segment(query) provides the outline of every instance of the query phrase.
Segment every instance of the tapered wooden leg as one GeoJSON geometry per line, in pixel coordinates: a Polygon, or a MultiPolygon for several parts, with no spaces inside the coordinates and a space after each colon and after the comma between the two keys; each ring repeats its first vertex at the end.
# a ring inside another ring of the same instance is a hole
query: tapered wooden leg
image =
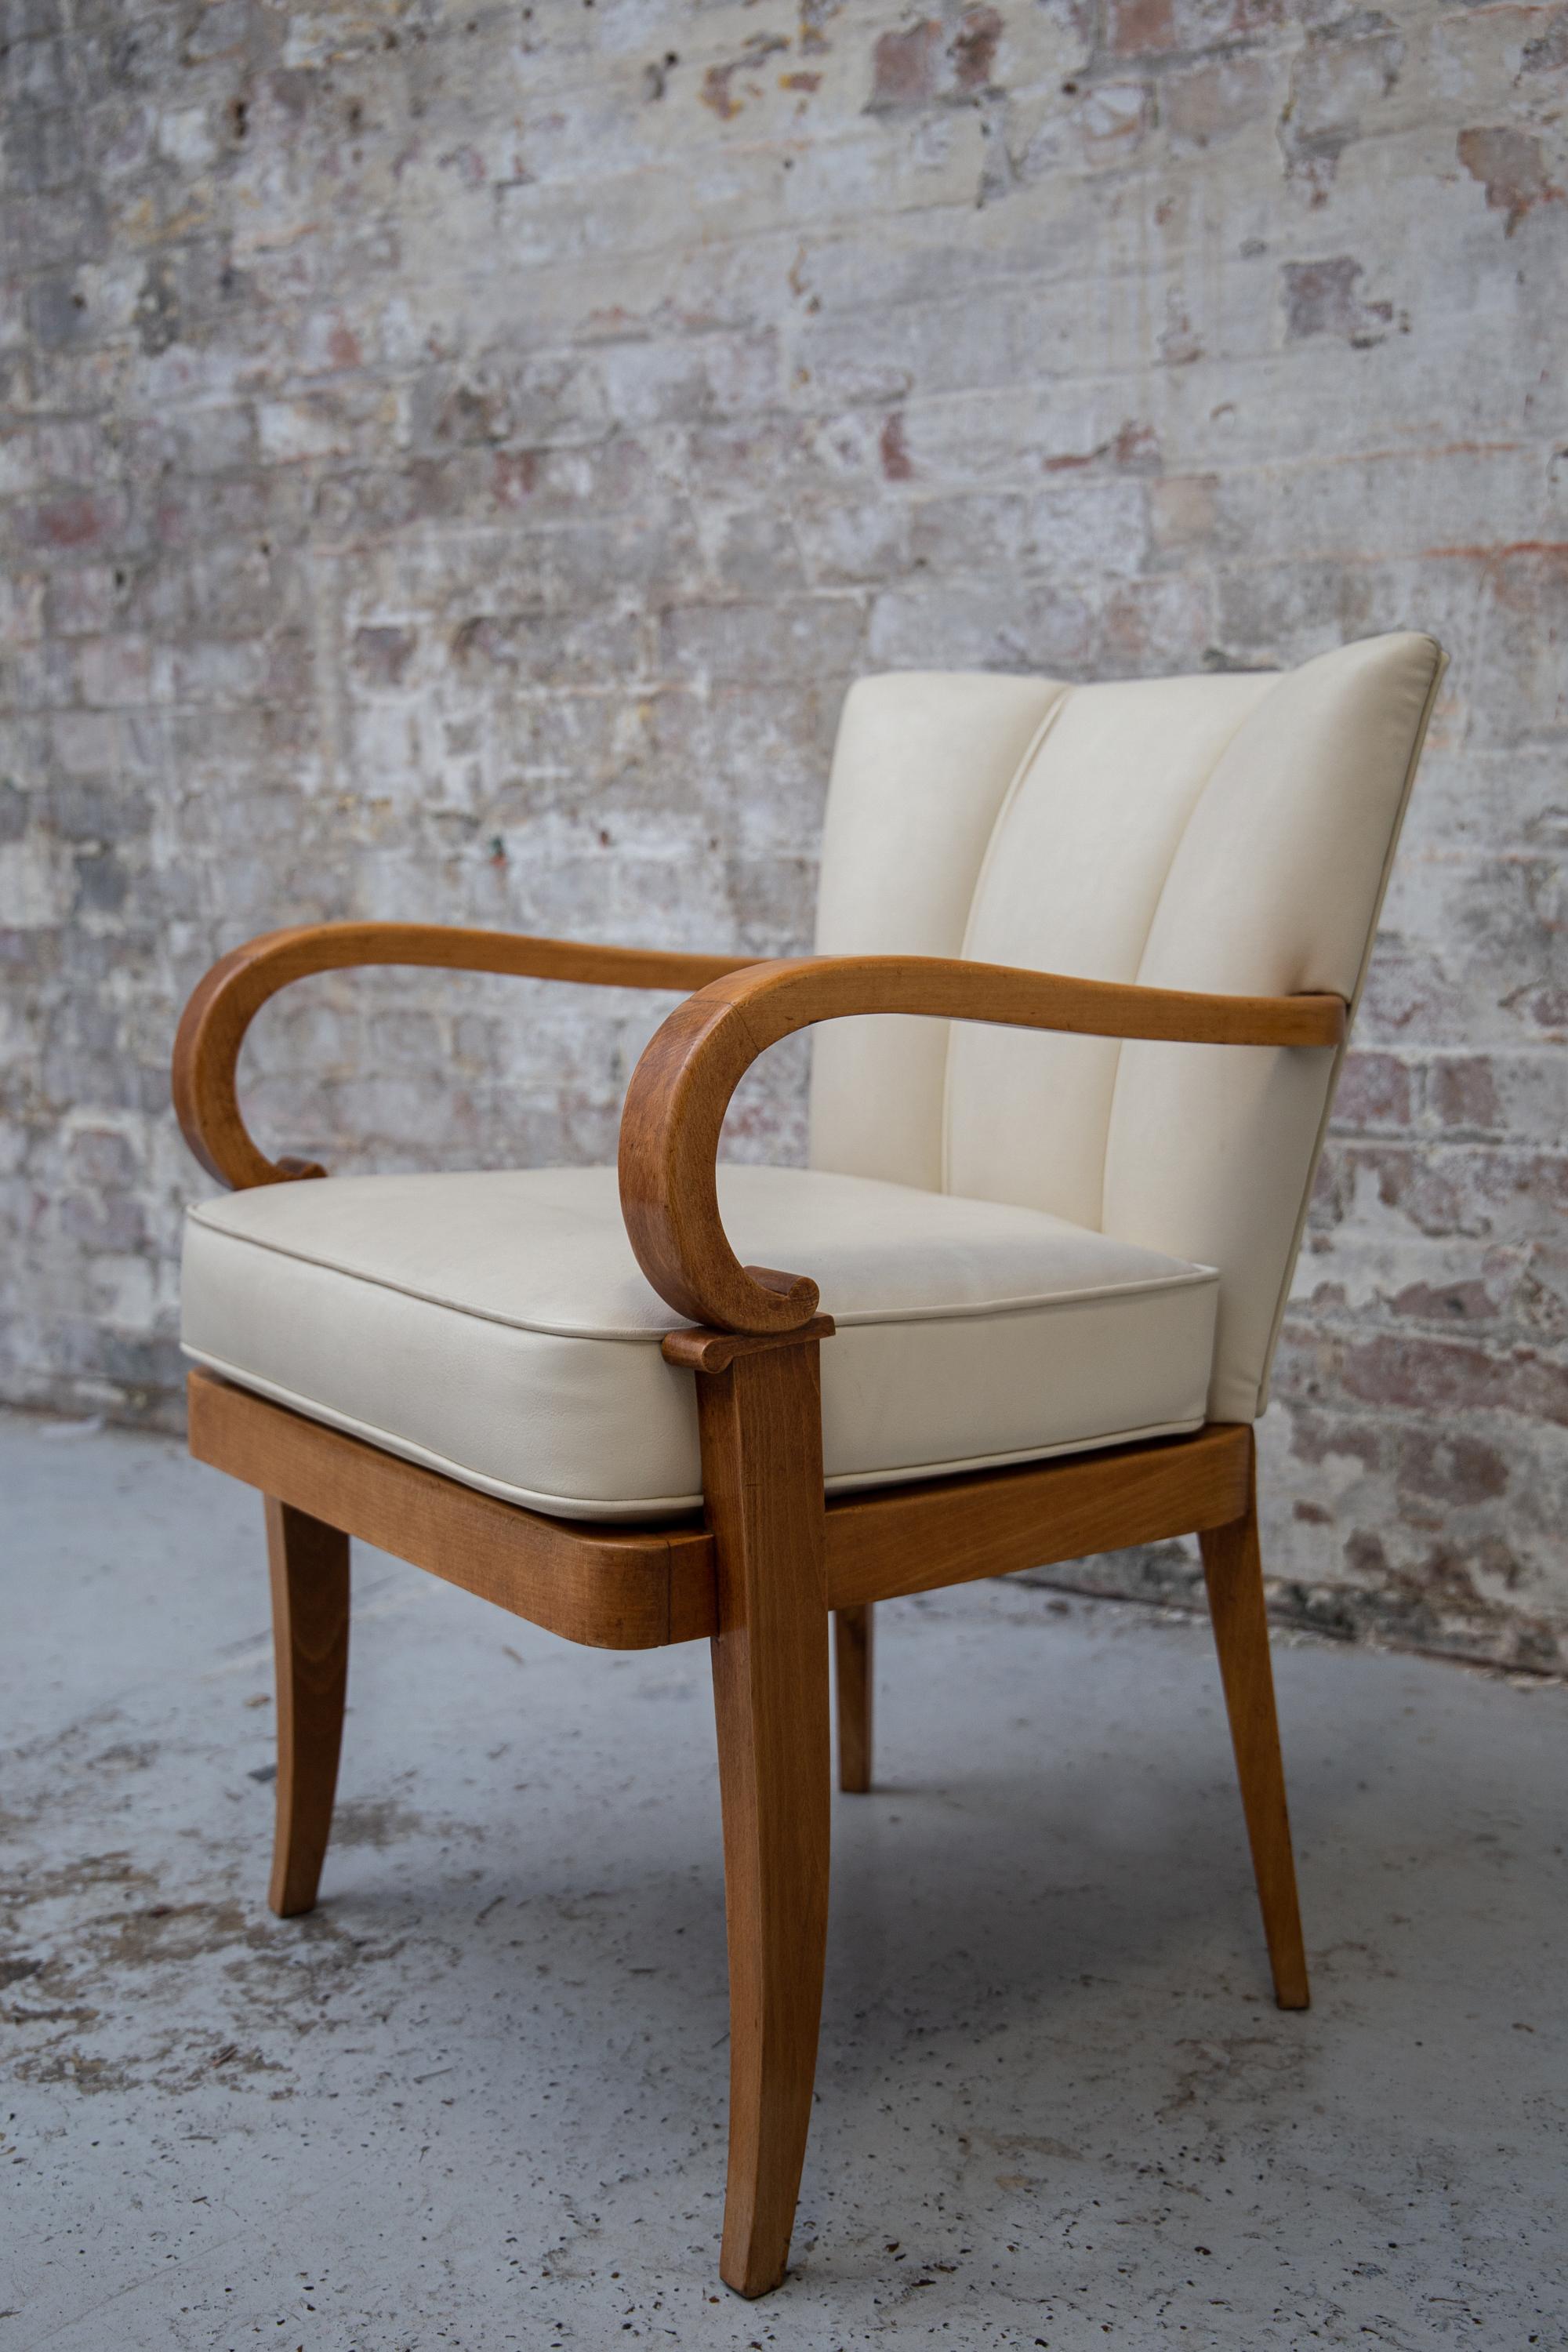
{"type": "Polygon", "coordinates": [[[698,1374],[705,1498],[716,1545],[720,1632],[711,1643],[723,1828],[731,1997],[730,2149],[721,2270],[725,2284],[749,2298],[774,2288],[784,2276],[812,2104],[826,1945],[830,1801],[829,1685],[818,1346],[791,1336],[787,1342],[737,1354],[723,1370],[698,1374]]]}
{"type": "Polygon", "coordinates": [[[1310,1998],[1276,1708],[1258,1539],[1255,1462],[1249,1473],[1249,1504],[1244,1517],[1200,1536],[1212,1621],[1278,2004],[1286,2009],[1306,2009],[1310,1998]]]}
{"type": "Polygon", "coordinates": [[[866,1793],[871,1789],[873,1719],[874,1622],[871,1604],[837,1610],[834,1614],[838,1738],[839,1787],[846,1793],[866,1793]]]}
{"type": "Polygon", "coordinates": [[[266,1500],[276,1671],[278,1759],[275,1847],[268,1902],[279,1916],[293,1916],[313,1907],[331,1828],[345,1697],[349,1630],[349,1538],[340,1531],[269,1496],[266,1500]]]}

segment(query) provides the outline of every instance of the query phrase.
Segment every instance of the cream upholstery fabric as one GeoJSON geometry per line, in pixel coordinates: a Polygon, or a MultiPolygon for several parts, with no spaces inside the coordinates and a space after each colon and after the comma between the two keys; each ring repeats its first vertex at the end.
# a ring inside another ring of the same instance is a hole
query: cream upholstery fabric
{"type": "MultiPolygon", "coordinates": [[[[851,690],[833,774],[825,841],[818,950],[950,953],[966,891],[961,952],[972,958],[1167,987],[1268,994],[1322,989],[1358,998],[1404,808],[1441,671],[1441,654],[1430,637],[1406,633],[1350,645],[1291,672],[1079,687],[964,676],[904,675],[863,680],[851,690]]],[[[1337,1070],[1333,1055],[1089,1040],[923,1023],[921,1042],[877,1051],[876,1028],[867,1021],[852,1048],[817,1033],[810,1154],[815,1167],[866,1171],[1037,1208],[1221,1271],[1221,1307],[1208,1412],[1214,1419],[1252,1419],[1265,1403],[1268,1371],[1337,1070]]]]}
{"type": "MultiPolygon", "coordinates": [[[[693,1377],[663,1362],[658,1340],[680,1322],[645,1282],[626,1241],[612,1169],[336,1179],[267,1187],[209,1202],[189,1213],[184,1279],[184,1340],[188,1354],[245,1385],[488,1491],[560,1515],[608,1519],[691,1508],[701,1499],[693,1377]]],[[[742,1260],[812,1272],[840,1331],[822,1351],[826,1465],[830,1488],[851,1487],[1190,1429],[1203,1419],[1217,1292],[1213,1271],[1073,1225],[1036,1210],[828,1172],[733,1166],[720,1171],[725,1224],[742,1260]]]]}
{"type": "MultiPolygon", "coordinates": [[[[826,819],[816,945],[819,953],[962,955],[977,878],[1005,791],[1066,689],[1054,682],[975,675],[910,675],[863,681],[850,689],[840,723],[826,819]]],[[[814,1112],[825,1167],[941,1189],[948,1024],[902,1017],[839,1020],[818,1029],[813,1038],[814,1112]]]]}

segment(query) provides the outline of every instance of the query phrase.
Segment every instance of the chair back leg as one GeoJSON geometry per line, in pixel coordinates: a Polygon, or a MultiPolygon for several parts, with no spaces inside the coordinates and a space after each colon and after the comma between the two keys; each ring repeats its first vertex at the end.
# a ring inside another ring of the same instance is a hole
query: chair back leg
{"type": "Polygon", "coordinates": [[[730,2148],[721,2275],[741,2295],[758,2296],[778,2284],[785,2272],[811,2110],[823,1981],[828,1890],[830,1764],[828,1643],[817,1339],[786,1336],[780,1343],[737,1355],[722,1370],[697,1372],[705,1496],[716,1546],[719,1621],[712,1654],[722,1816],[731,2000],[730,2148]]]}
{"type": "Polygon", "coordinates": [[[874,1630],[872,1604],[838,1609],[834,1612],[839,1787],[846,1793],[868,1793],[872,1779],[874,1630]]]}
{"type": "Polygon", "coordinates": [[[1247,1509],[1239,1519],[1200,1535],[1211,1615],[1277,2001],[1284,2009],[1305,2009],[1310,1996],[1273,1684],[1258,1527],[1255,1458],[1249,1469],[1247,1509]]]}
{"type": "Polygon", "coordinates": [[[277,1807],[273,1867],[268,1899],[273,1912],[287,1918],[313,1907],[331,1829],[345,1699],[349,1633],[350,1551],[348,1536],[304,1512],[268,1496],[266,1500],[277,1689],[277,1807]]]}

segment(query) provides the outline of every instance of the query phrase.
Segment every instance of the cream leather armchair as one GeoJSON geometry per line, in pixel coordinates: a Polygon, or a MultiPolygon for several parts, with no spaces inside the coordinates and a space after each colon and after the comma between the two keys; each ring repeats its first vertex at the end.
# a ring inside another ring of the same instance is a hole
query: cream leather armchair
{"type": "Polygon", "coordinates": [[[192,1149],[235,1192],[190,1211],[183,1291],[194,1452],[266,1495],[278,1662],[279,1758],[273,1907],[289,1916],[313,1905],[330,1827],[346,1683],[349,1537],[359,1536],[573,1639],[608,1647],[712,1639],[732,2011],[731,2150],[721,2273],[744,2295],[784,2276],[811,2103],[826,1926],[830,1790],[829,1614],[837,1615],[841,1784],[869,1785],[871,1604],[889,1596],[1185,1532],[1199,1534],[1278,2000],[1308,2002],[1264,1616],[1252,1443],[1342,1051],[1443,662],[1428,636],[1398,634],[1347,646],[1293,671],[1074,687],[1035,677],[915,674],[865,679],[847,697],[828,795],[816,958],[767,964],[405,926],[343,925],[271,934],[216,965],[187,1007],[175,1054],[175,1100],[192,1149]],[[265,1157],[241,1122],[234,1074],[247,1024],[272,992],[305,972],[361,963],[426,964],[690,991],[638,1064],[624,1113],[619,1167],[320,1181],[320,1167],[265,1157]],[[715,1167],[724,1108],[757,1054],[803,1026],[816,1026],[808,1168],[715,1167]]]}

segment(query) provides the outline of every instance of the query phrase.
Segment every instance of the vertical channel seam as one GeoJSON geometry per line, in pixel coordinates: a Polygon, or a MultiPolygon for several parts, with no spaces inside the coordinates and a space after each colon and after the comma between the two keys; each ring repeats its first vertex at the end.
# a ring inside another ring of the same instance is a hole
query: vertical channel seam
{"type": "MultiPolygon", "coordinates": [[[[1239,715],[1234,727],[1215,750],[1209,767],[1191,802],[1187,814],[1173,842],[1166,871],[1153,902],[1133,971],[1133,984],[1141,984],[1148,947],[1174,867],[1193,822],[1223,761],[1244,728],[1265,708],[1289,672],[1273,672],[1271,688],[1239,715]]],[[[1110,1091],[1106,1127],[1102,1145],[1100,1186],[1100,1205],[1099,1231],[1105,1231],[1106,1194],[1110,1138],[1116,1117],[1125,1040],[1116,1040],[1115,1067],[1110,1091]]]]}
{"type": "MultiPolygon", "coordinates": [[[[1004,825],[1026,777],[1064,708],[1077,689],[1075,683],[1063,681],[1029,740],[1002,798],[977,870],[959,951],[961,960],[967,960],[975,914],[1004,825]]],[[[941,1116],[939,1182],[943,1193],[950,1190],[951,1162],[951,1083],[953,1021],[949,1020],[945,1027],[941,1116]]]]}

